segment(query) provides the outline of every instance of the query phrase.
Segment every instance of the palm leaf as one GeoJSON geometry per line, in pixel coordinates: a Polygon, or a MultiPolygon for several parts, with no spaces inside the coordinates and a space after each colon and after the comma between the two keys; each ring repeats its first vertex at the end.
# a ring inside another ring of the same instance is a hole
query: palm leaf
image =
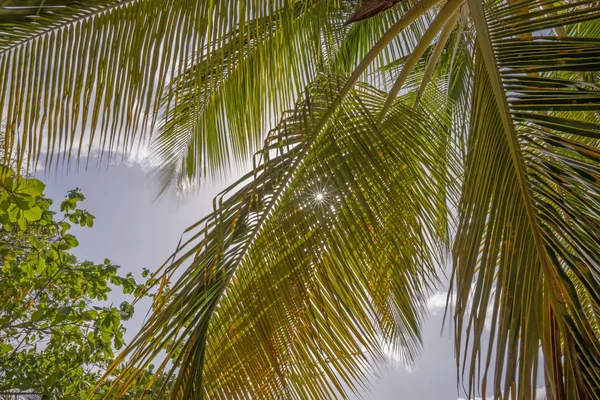
{"type": "Polygon", "coordinates": [[[421,37],[427,20],[425,13],[435,2],[423,1],[423,10],[410,4],[403,5],[392,12],[351,27],[344,26],[343,22],[354,6],[355,0],[337,2],[296,2],[294,8],[286,9],[264,18],[267,22],[253,20],[223,40],[227,45],[209,52],[182,74],[174,77],[161,100],[161,107],[164,114],[152,151],[152,164],[157,166],[155,174],[163,191],[177,183],[181,186],[193,185],[212,173],[226,173],[229,160],[245,160],[244,154],[255,148],[267,121],[276,120],[281,113],[318,73],[351,73],[385,33],[399,21],[410,21],[408,28],[396,33],[385,48],[378,47],[378,55],[365,69],[366,74],[377,72],[377,67],[404,51],[407,45],[421,37]],[[415,22],[413,15],[422,17],[415,22]],[[281,30],[281,25],[290,26],[281,30]],[[257,133],[249,136],[248,131],[257,133]]]}
{"type": "MultiPolygon", "coordinates": [[[[459,7],[463,4],[463,0],[449,0],[440,10],[430,24],[417,45],[412,51],[410,55],[405,61],[402,69],[396,79],[389,93],[387,102],[382,111],[382,118],[390,106],[413,69],[433,40],[443,28],[446,23],[457,15],[459,7]]],[[[452,25],[450,29],[454,27],[452,25]]]]}
{"type": "Polygon", "coordinates": [[[469,394],[474,396],[480,376],[482,395],[486,395],[488,370],[494,371],[492,390],[493,398],[533,398],[540,372],[545,375],[547,392],[556,399],[575,398],[595,398],[600,391],[600,346],[597,315],[599,300],[599,235],[598,215],[600,151],[586,142],[589,137],[597,138],[599,125],[589,121],[600,100],[600,92],[595,84],[576,81],[572,72],[593,67],[598,57],[591,48],[598,48],[598,38],[543,37],[549,29],[599,19],[600,9],[587,1],[555,2],[531,2],[469,1],[472,18],[477,29],[478,40],[465,180],[460,210],[460,221],[455,248],[455,283],[457,292],[456,329],[458,354],[464,346],[464,365],[469,371],[469,394]],[[486,352],[481,344],[486,317],[491,320],[490,343],[486,352]],[[542,370],[538,366],[540,351],[543,355],[542,370]]]}
{"type": "MultiPolygon", "coordinates": [[[[379,128],[373,120],[385,101],[385,95],[361,83],[348,94],[324,128],[316,129],[345,85],[343,80],[323,77],[321,82],[313,85],[302,102],[269,134],[263,151],[257,154],[254,170],[215,199],[215,211],[189,230],[190,239],[182,245],[179,258],[163,272],[170,278],[181,264],[192,261],[177,283],[161,297],[157,309],[133,344],[120,358],[130,355],[133,364],[143,365],[165,348],[177,349],[178,376],[172,398],[208,397],[213,398],[249,397],[262,398],[340,398],[348,389],[357,390],[370,374],[371,354],[379,361],[384,357],[385,342],[412,358],[419,342],[420,313],[428,285],[434,281],[436,268],[446,236],[438,221],[445,219],[445,202],[435,194],[439,184],[446,179],[446,167],[437,156],[447,134],[447,125],[426,106],[419,112],[399,102],[379,128]]],[[[122,391],[134,376],[124,375],[114,393],[122,391]]]]}
{"type": "MultiPolygon", "coordinates": [[[[94,151],[127,153],[151,140],[159,117],[154,156],[164,188],[174,182],[188,183],[225,170],[231,159],[242,159],[260,143],[265,126],[304,92],[294,111],[286,112],[255,159],[254,170],[216,199],[213,213],[191,228],[173,263],[163,266],[164,279],[180,277],[172,288],[163,287],[154,315],[119,362],[132,355],[132,368],[124,370],[113,391],[122,394],[137,370],[165,350],[174,358],[178,376],[173,397],[335,398],[363,388],[374,362],[383,358],[384,343],[392,343],[412,358],[417,345],[421,303],[434,274],[440,246],[447,240],[447,176],[460,177],[454,161],[451,134],[467,130],[465,171],[454,259],[453,284],[457,292],[456,327],[458,361],[468,373],[469,397],[491,386],[494,397],[532,398],[539,375],[545,375],[548,392],[555,398],[594,398],[600,391],[599,273],[600,79],[600,5],[592,0],[469,0],[470,21],[464,16],[456,29],[461,1],[448,0],[439,13],[427,12],[442,0],[406,2],[357,24],[343,25],[356,7],[356,1],[276,0],[269,1],[37,0],[0,1],[0,121],[7,120],[3,154],[33,169],[41,158],[48,167],[94,151]],[[486,318],[493,322],[487,351],[481,347],[486,318]],[[358,80],[367,72],[369,82],[383,88],[396,81],[388,95],[358,80]],[[190,263],[181,277],[176,269],[190,263]],[[334,73],[351,74],[347,81],[334,73]]],[[[369,17],[370,0],[351,19],[369,17]]]]}
{"type": "MultiPolygon", "coordinates": [[[[175,13],[187,12],[182,5],[175,7],[173,2],[143,1],[115,1],[91,2],[66,1],[29,1],[26,16],[22,15],[24,9],[11,7],[11,2],[3,2],[2,13],[10,19],[16,13],[18,18],[2,23],[2,40],[0,44],[0,120],[7,120],[6,139],[7,155],[16,149],[21,160],[26,151],[29,158],[27,164],[36,164],[42,152],[47,154],[46,164],[51,164],[55,153],[63,152],[69,155],[75,146],[78,156],[84,144],[84,132],[92,127],[85,140],[91,142],[98,139],[102,147],[113,149],[119,144],[126,147],[133,139],[126,135],[120,137],[119,132],[131,132],[134,124],[138,122],[142,107],[132,107],[132,102],[150,100],[155,89],[151,77],[167,75],[167,63],[158,64],[156,50],[166,42],[182,37],[182,33],[169,22],[175,13]],[[100,137],[95,136],[95,127],[100,127],[100,137]],[[149,63],[142,67],[142,60],[149,63]]],[[[166,47],[166,58],[177,53],[166,47]]]]}
{"type": "Polygon", "coordinates": [[[327,37],[339,34],[344,6],[335,7],[327,1],[317,2],[297,1],[273,14],[251,20],[219,39],[219,48],[205,50],[199,60],[190,61],[191,66],[173,78],[160,103],[164,117],[160,124],[157,138],[153,144],[152,163],[158,166],[156,174],[163,189],[176,184],[194,183],[212,173],[224,171],[230,160],[246,160],[262,138],[266,121],[276,120],[319,71],[323,72],[322,65],[326,56],[327,37]]]}
{"type": "MultiPolygon", "coordinates": [[[[302,128],[312,135],[299,139],[303,146],[297,146],[290,152],[270,160],[271,154],[276,148],[297,143],[297,137],[288,143],[288,137],[278,138],[276,147],[268,142],[262,156],[266,162],[256,165],[255,170],[240,181],[255,178],[244,189],[246,195],[234,194],[224,202],[222,196],[215,205],[215,213],[191,228],[204,224],[205,228],[191,238],[183,247],[203,236],[203,240],[184,254],[164,275],[163,282],[168,281],[176,267],[194,255],[194,260],[185,278],[180,279],[162,300],[153,316],[131,346],[121,354],[115,366],[132,354],[132,367],[124,370],[114,389],[116,393],[123,393],[135,378],[136,365],[145,365],[167,347],[176,359],[175,366],[181,366],[172,396],[178,398],[202,395],[206,389],[205,372],[205,356],[210,325],[234,274],[247,262],[258,262],[251,257],[253,246],[285,195],[316,141],[335,115],[344,110],[343,105],[355,82],[372,61],[397,35],[437,2],[425,0],[409,11],[386,32],[369,52],[343,87],[338,83],[336,91],[326,90],[328,103],[320,110],[323,114],[315,119],[312,114],[312,102],[308,102],[311,114],[301,113],[302,128]],[[190,296],[197,296],[195,300],[188,302],[190,296]],[[185,298],[188,306],[181,303],[185,298]]],[[[329,363],[335,364],[333,369],[327,367],[318,384],[306,386],[309,392],[323,394],[322,387],[331,393],[344,391],[333,371],[343,374],[340,378],[348,384],[364,377],[364,371],[358,373],[355,368],[363,353],[356,353],[356,346],[349,348],[358,336],[352,326],[347,326],[352,336],[337,344],[337,350],[348,357],[335,357],[335,351],[326,359],[309,360],[308,365],[325,367],[329,363]]],[[[281,396],[290,392],[288,379],[278,366],[273,367],[274,358],[270,356],[270,369],[276,372],[274,379],[266,379],[260,393],[265,397],[277,393],[281,396]]],[[[247,395],[256,391],[238,383],[224,387],[225,392],[238,391],[247,395]]],[[[409,309],[418,303],[418,292],[414,296],[404,297],[405,305],[409,309]]],[[[433,225],[421,221],[420,225],[440,228],[446,216],[439,216],[433,225]]],[[[420,239],[427,244],[437,241],[435,234],[420,239]]],[[[324,350],[314,348],[305,357],[315,357],[324,350]]],[[[445,200],[434,200],[430,205],[445,208],[445,200]]],[[[370,321],[382,313],[383,312],[362,314],[370,321]]],[[[306,258],[307,247],[291,246],[297,251],[305,250],[300,256],[306,258]]],[[[258,258],[259,265],[272,266],[264,258],[258,258]]],[[[353,305],[363,304],[367,297],[351,301],[353,305]]],[[[264,379],[256,379],[241,381],[256,385],[264,379]]],[[[402,329],[405,325],[397,322],[388,326],[402,329]]],[[[246,359],[240,363],[238,358],[235,365],[246,367],[246,359]]],[[[264,354],[253,352],[259,360],[264,360],[264,354]]],[[[261,350],[270,350],[273,344],[269,337],[269,345],[261,350]]],[[[359,204],[365,206],[365,199],[361,195],[359,204]]],[[[206,380],[214,385],[222,380],[206,380]]],[[[297,230],[290,230],[295,240],[297,230]]],[[[361,345],[369,344],[366,336],[361,345]]],[[[288,303],[287,312],[294,312],[288,303]]],[[[428,169],[421,169],[421,173],[427,173],[428,169]]],[[[352,324],[358,321],[352,316],[352,324]]],[[[282,269],[286,265],[275,265],[282,269]]],[[[224,371],[221,365],[217,371],[224,371]]],[[[349,153],[341,153],[344,158],[349,153]]],[[[294,393],[301,389],[295,387],[294,393]]],[[[445,234],[445,227],[440,231],[445,234]]],[[[268,285],[261,288],[268,290],[268,285]]]]}
{"type": "MultiPolygon", "coordinates": [[[[184,184],[215,174],[223,174],[231,160],[243,160],[260,142],[265,125],[276,118],[320,71],[350,72],[367,51],[378,39],[379,35],[352,34],[347,41],[345,33],[373,31],[392,26],[407,13],[411,22],[441,0],[420,2],[398,8],[395,19],[372,20],[355,29],[344,27],[343,23],[354,7],[355,1],[272,0],[261,6],[250,0],[240,2],[227,0],[212,2],[143,0],[92,2],[69,0],[46,1],[32,0],[18,8],[11,1],[2,3],[0,54],[0,118],[7,121],[6,154],[16,154],[32,170],[41,161],[46,167],[63,165],[69,167],[71,159],[94,155],[111,158],[114,151],[124,156],[151,142],[157,117],[161,118],[151,163],[159,167],[156,174],[164,188],[178,181],[184,184]],[[342,69],[339,59],[346,63],[342,69]]],[[[400,42],[392,47],[399,50],[400,42]]]]}
{"type": "MultiPolygon", "coordinates": [[[[22,158],[28,153],[27,163],[33,168],[43,155],[46,167],[98,150],[100,154],[118,152],[128,155],[137,145],[147,143],[166,96],[173,105],[186,98],[177,82],[197,65],[206,60],[219,72],[210,76],[208,87],[209,93],[219,87],[224,74],[218,70],[223,65],[248,64],[249,53],[239,47],[248,41],[262,49],[253,62],[276,66],[285,50],[291,51],[286,38],[292,34],[293,18],[307,9],[313,9],[317,3],[309,1],[273,0],[260,5],[251,0],[210,2],[141,0],[92,2],[68,0],[56,1],[28,1],[26,8],[16,7],[10,2],[2,2],[0,29],[0,78],[0,120],[7,120],[6,148],[22,158]]],[[[252,113],[238,111],[236,115],[228,115],[230,128],[256,127],[267,114],[258,115],[272,105],[275,110],[279,104],[271,95],[266,102],[260,87],[251,91],[245,87],[256,72],[253,68],[244,68],[236,77],[236,89],[243,89],[249,103],[261,105],[252,113]],[[239,121],[238,126],[230,121],[239,121]]],[[[220,130],[209,130],[204,146],[210,150],[211,169],[224,167],[222,148],[211,143],[222,143],[224,121],[220,121],[220,130]]],[[[212,119],[219,120],[223,107],[231,114],[238,104],[234,96],[219,96],[211,115],[212,119]]],[[[248,138],[233,133],[228,139],[243,150],[234,151],[233,156],[249,151],[259,136],[248,138]]],[[[289,104],[289,88],[279,87],[282,104],[289,104]]],[[[206,92],[207,83],[200,78],[192,82],[198,86],[198,93],[206,92]]],[[[166,107],[166,115],[177,120],[179,109],[166,107]]],[[[311,66],[313,53],[306,52],[304,62],[311,66]]],[[[328,2],[317,2],[324,9],[336,9],[328,2]]],[[[299,39],[289,40],[297,44],[299,39]]]]}

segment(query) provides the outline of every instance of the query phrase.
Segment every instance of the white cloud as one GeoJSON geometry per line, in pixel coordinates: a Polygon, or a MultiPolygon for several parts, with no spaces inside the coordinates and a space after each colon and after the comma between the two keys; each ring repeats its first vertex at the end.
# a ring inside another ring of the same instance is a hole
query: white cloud
{"type": "Polygon", "coordinates": [[[406,357],[402,349],[389,343],[385,343],[382,347],[383,352],[387,358],[388,362],[392,365],[396,367],[401,367],[410,374],[418,369],[416,365],[410,363],[410,362],[406,357]]]}
{"type": "MultiPolygon", "coordinates": [[[[440,314],[445,311],[448,298],[448,291],[439,292],[435,293],[428,299],[427,304],[428,311],[435,316],[440,314]]],[[[485,331],[491,331],[492,314],[493,308],[493,300],[488,305],[484,326],[485,331]]],[[[453,307],[456,305],[456,295],[454,292],[450,297],[450,306],[453,307]]],[[[469,296],[468,307],[467,313],[468,311],[469,313],[472,305],[472,296],[469,296]]],[[[474,291],[474,284],[471,288],[471,293],[475,292],[474,291]]]]}
{"type": "MultiPolygon", "coordinates": [[[[403,369],[410,374],[418,370],[417,366],[407,358],[402,347],[396,346],[388,341],[381,337],[381,349],[384,356],[388,365],[399,369],[403,369]]],[[[361,350],[364,352],[368,352],[365,346],[361,346],[361,350]]]]}
{"type": "MultiPolygon", "coordinates": [[[[427,303],[427,307],[429,311],[432,315],[437,315],[444,312],[447,303],[448,291],[438,292],[434,294],[428,299],[427,303]]],[[[456,302],[456,295],[453,293],[450,299],[451,306],[454,306],[456,302]]]]}

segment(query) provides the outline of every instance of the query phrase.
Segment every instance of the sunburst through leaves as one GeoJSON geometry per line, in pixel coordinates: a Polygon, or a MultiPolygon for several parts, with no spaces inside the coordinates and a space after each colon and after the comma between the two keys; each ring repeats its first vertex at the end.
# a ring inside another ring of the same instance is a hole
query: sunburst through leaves
{"type": "Polygon", "coordinates": [[[326,176],[322,178],[316,178],[305,187],[300,190],[299,197],[300,209],[316,212],[324,217],[335,215],[336,209],[336,204],[340,199],[340,190],[338,190],[330,180],[329,181],[326,176]]]}

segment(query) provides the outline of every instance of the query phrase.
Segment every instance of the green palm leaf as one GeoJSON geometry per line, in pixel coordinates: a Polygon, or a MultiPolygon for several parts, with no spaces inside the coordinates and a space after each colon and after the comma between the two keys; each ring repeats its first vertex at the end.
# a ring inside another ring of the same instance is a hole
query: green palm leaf
{"type": "MultiPolygon", "coordinates": [[[[62,152],[70,155],[74,147],[79,156],[85,141],[91,142],[98,140],[102,149],[130,148],[132,138],[127,135],[140,120],[144,107],[133,107],[133,102],[150,101],[155,90],[152,77],[167,75],[168,63],[158,63],[157,49],[166,41],[174,41],[182,37],[182,33],[170,21],[176,13],[191,17],[189,6],[160,1],[114,1],[92,2],[65,1],[31,1],[25,17],[22,10],[9,2],[2,3],[2,13],[10,18],[15,14],[21,17],[2,24],[3,37],[0,43],[0,120],[7,120],[6,149],[20,153],[20,160],[27,152],[29,165],[37,163],[42,152],[47,153],[46,165],[52,164],[54,155],[62,152]],[[96,137],[96,127],[101,132],[96,137]]],[[[165,59],[173,59],[179,49],[165,48],[165,59]]]]}
{"type": "Polygon", "coordinates": [[[149,141],[158,115],[164,112],[166,128],[181,119],[190,106],[197,106],[207,95],[212,96],[212,106],[207,113],[207,132],[199,146],[208,149],[209,168],[217,171],[226,165],[223,149],[228,141],[236,156],[247,155],[262,133],[260,129],[274,112],[280,112],[309,81],[306,72],[319,62],[320,52],[294,52],[303,41],[310,42],[311,29],[337,7],[329,2],[274,0],[258,6],[252,0],[210,2],[141,0],[92,2],[68,0],[56,1],[28,1],[26,9],[5,1],[1,5],[0,74],[0,120],[7,120],[6,149],[19,154],[33,169],[43,155],[45,165],[50,166],[98,150],[100,154],[118,152],[128,154],[138,145],[149,141]],[[251,78],[279,76],[288,86],[279,85],[277,92],[265,95],[265,82],[255,85],[251,78]],[[239,92],[250,107],[239,107],[239,99],[230,92],[239,92]],[[304,23],[304,15],[315,15],[315,10],[320,11],[319,18],[304,23]],[[182,77],[194,75],[189,84],[181,84],[182,77]],[[228,83],[226,96],[220,91],[225,79],[228,83]],[[295,62],[283,63],[282,57],[290,55],[295,62]],[[258,132],[255,137],[245,136],[242,131],[258,132]],[[231,76],[230,69],[240,66],[237,74],[231,76]],[[186,95],[190,83],[194,92],[193,96],[186,95]],[[210,66],[208,75],[199,65],[210,66]],[[271,69],[261,69],[258,65],[270,65],[271,69]],[[222,121],[224,110],[228,121],[222,121]]]}
{"type": "MultiPolygon", "coordinates": [[[[354,8],[356,1],[273,0],[260,5],[250,0],[213,2],[140,0],[92,2],[69,0],[48,1],[32,0],[25,5],[6,1],[2,3],[0,29],[3,34],[0,44],[0,120],[6,120],[6,154],[16,154],[32,170],[41,161],[46,167],[70,164],[71,159],[92,155],[111,159],[113,153],[127,155],[142,146],[152,146],[151,160],[162,190],[177,184],[188,185],[209,176],[223,175],[233,161],[243,161],[258,147],[266,126],[288,108],[318,72],[350,72],[380,37],[411,5],[404,5],[393,13],[349,27],[342,25],[354,8]]],[[[438,1],[422,1],[421,14],[438,1]]],[[[423,24],[412,24],[413,36],[418,37],[423,24]]],[[[401,35],[392,48],[399,49],[407,36],[401,35]]]]}
{"type": "MultiPolygon", "coordinates": [[[[436,190],[447,178],[446,160],[437,157],[448,133],[446,120],[427,105],[415,112],[411,106],[414,96],[397,103],[379,128],[374,122],[387,97],[363,83],[354,88],[322,129],[316,129],[345,85],[343,80],[323,77],[320,82],[312,86],[303,101],[269,134],[263,151],[257,154],[254,170],[216,199],[214,212],[190,229],[191,238],[181,246],[182,255],[163,272],[169,278],[181,264],[192,262],[170,290],[160,297],[158,308],[132,345],[121,357],[131,356],[132,364],[144,364],[166,346],[177,348],[178,378],[172,393],[173,398],[226,398],[237,397],[274,398],[340,398],[349,389],[356,391],[370,374],[372,361],[383,359],[386,342],[412,360],[418,345],[422,306],[429,286],[434,280],[445,240],[445,203],[436,190]]],[[[124,390],[133,376],[124,375],[114,393],[124,390]]]]}
{"type": "MultiPolygon", "coordinates": [[[[261,21],[254,20],[225,37],[223,47],[206,53],[187,70],[173,78],[161,101],[161,108],[164,113],[152,150],[152,164],[157,166],[155,172],[162,191],[175,185],[190,186],[215,173],[225,174],[230,166],[230,160],[244,160],[248,152],[255,149],[267,122],[275,120],[319,73],[352,73],[358,62],[367,55],[383,34],[411,9],[413,5],[405,5],[394,12],[347,28],[343,23],[354,7],[355,0],[338,2],[321,1],[313,2],[296,2],[293,7],[283,9],[261,21]],[[282,30],[282,25],[290,26],[282,30]]],[[[421,19],[395,35],[391,42],[367,67],[367,73],[377,71],[372,65],[380,65],[393,57],[392,49],[402,52],[403,47],[419,38],[425,28],[421,19]]],[[[425,9],[431,7],[430,2],[425,2],[425,9]]]]}
{"type": "Polygon", "coordinates": [[[481,387],[485,398],[488,369],[495,371],[492,387],[493,397],[534,398],[539,369],[538,362],[541,348],[547,391],[555,398],[595,398],[600,391],[600,346],[598,326],[599,286],[598,217],[600,150],[585,143],[588,137],[596,138],[600,126],[581,117],[597,110],[600,94],[597,85],[566,79],[572,72],[588,68],[597,62],[598,38],[560,38],[543,36],[549,29],[600,18],[600,9],[585,1],[564,3],[544,2],[543,10],[536,2],[469,1],[478,36],[472,110],[465,179],[460,211],[460,223],[455,246],[455,283],[458,297],[456,314],[457,352],[465,345],[464,361],[469,370],[470,394],[478,387],[477,370],[482,371],[481,387]],[[486,353],[480,344],[486,316],[492,320],[490,344],[486,353]],[[468,334],[464,343],[462,333],[468,334]]]}
{"type": "Polygon", "coordinates": [[[591,0],[421,0],[383,3],[342,0],[199,1],[191,0],[28,0],[24,2],[0,1],[0,121],[6,121],[3,153],[28,167],[58,165],[92,152],[129,154],[136,145],[152,142],[153,162],[162,190],[226,172],[232,161],[242,160],[261,144],[266,125],[279,120],[254,160],[254,169],[215,200],[214,212],[189,229],[177,254],[156,274],[163,277],[157,308],[134,343],[119,358],[131,362],[112,391],[123,394],[138,369],[166,350],[173,358],[177,381],[171,397],[338,398],[362,390],[374,364],[384,358],[384,342],[401,350],[409,360],[418,346],[422,304],[451,231],[455,228],[453,285],[457,295],[455,319],[459,375],[467,373],[469,398],[490,391],[495,398],[532,398],[541,374],[553,399],[596,398],[600,390],[600,113],[600,4],[591,0]],[[450,178],[461,181],[458,227],[452,226],[445,207],[456,198],[450,178]],[[489,345],[483,349],[485,319],[492,321],[489,345]],[[347,25],[348,17],[371,18],[347,25]]]}
{"type": "Polygon", "coordinates": [[[205,50],[198,60],[191,61],[191,66],[173,78],[160,103],[165,115],[160,124],[152,155],[162,189],[177,183],[196,182],[210,174],[223,171],[231,159],[244,160],[255,150],[265,128],[265,121],[275,120],[290,104],[323,67],[327,43],[324,39],[338,33],[343,9],[334,8],[329,2],[290,2],[290,3],[273,14],[253,19],[231,31],[218,40],[219,47],[205,50]]]}

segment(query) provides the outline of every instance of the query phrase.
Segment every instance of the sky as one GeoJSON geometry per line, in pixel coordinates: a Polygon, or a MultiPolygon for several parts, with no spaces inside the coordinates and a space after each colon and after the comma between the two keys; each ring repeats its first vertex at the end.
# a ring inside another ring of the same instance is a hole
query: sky
{"type": "MultiPolygon", "coordinates": [[[[212,211],[212,198],[231,181],[224,181],[217,185],[208,184],[195,195],[183,201],[165,197],[155,202],[156,191],[144,169],[137,163],[121,163],[102,169],[93,168],[64,176],[38,174],[47,184],[46,195],[54,200],[57,206],[68,190],[79,187],[87,199],[80,205],[96,217],[93,229],[73,227],[80,244],[75,253],[80,259],[100,262],[106,258],[121,266],[120,274],[133,272],[139,279],[143,268],[155,269],[171,254],[185,228],[212,211]]],[[[423,328],[424,349],[414,365],[406,366],[397,362],[383,367],[372,381],[370,392],[362,393],[361,398],[369,400],[456,400],[466,396],[457,390],[453,340],[447,325],[441,333],[445,302],[445,292],[432,295],[428,304],[430,314],[423,328]]],[[[143,308],[149,305],[145,303],[140,305],[134,318],[127,323],[128,331],[126,337],[130,339],[141,325],[144,318],[143,308]]],[[[126,297],[115,291],[109,300],[119,305],[126,297]]],[[[538,398],[543,399],[544,392],[540,391],[538,398]]]]}

